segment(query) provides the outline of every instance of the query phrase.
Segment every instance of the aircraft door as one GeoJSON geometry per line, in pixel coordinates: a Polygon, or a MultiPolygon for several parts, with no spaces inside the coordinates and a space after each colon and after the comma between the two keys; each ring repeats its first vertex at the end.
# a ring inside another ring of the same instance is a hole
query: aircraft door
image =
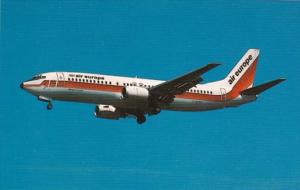
{"type": "Polygon", "coordinates": [[[224,88],[220,88],[220,92],[221,96],[219,97],[221,97],[221,101],[225,103],[224,104],[226,103],[226,89],[224,88]]]}
{"type": "Polygon", "coordinates": [[[58,72],[56,73],[57,77],[57,81],[56,86],[59,87],[63,87],[65,83],[65,77],[63,72],[58,72]]]}

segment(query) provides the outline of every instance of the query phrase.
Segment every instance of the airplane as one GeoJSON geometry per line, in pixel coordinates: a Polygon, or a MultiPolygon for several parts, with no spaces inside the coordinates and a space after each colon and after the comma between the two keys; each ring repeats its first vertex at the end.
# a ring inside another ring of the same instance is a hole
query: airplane
{"type": "Polygon", "coordinates": [[[241,105],[255,101],[260,93],[276,85],[285,80],[283,77],[257,86],[253,86],[254,78],[259,55],[259,49],[249,49],[224,79],[203,84],[203,80],[202,75],[221,64],[211,63],[205,66],[183,75],[167,81],[157,80],[106,75],[74,72],[49,72],[36,75],[31,79],[21,83],[20,87],[35,96],[41,101],[47,102],[47,109],[51,110],[53,106],[51,102],[55,100],[62,101],[67,101],[96,104],[94,115],[98,118],[115,119],[130,117],[136,118],[137,123],[142,125],[146,120],[146,116],[155,115],[161,112],[161,110],[186,111],[202,111],[220,109],[228,107],[237,107],[241,105]]]}

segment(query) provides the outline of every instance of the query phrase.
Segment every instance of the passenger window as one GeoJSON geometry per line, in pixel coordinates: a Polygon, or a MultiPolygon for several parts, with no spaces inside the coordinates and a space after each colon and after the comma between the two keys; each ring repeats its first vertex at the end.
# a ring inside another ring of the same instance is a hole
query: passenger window
{"type": "Polygon", "coordinates": [[[50,81],[50,84],[49,84],[51,87],[55,87],[56,85],[56,81],[50,81]]]}
{"type": "Polygon", "coordinates": [[[111,84],[111,82],[108,83],[111,84]]]}

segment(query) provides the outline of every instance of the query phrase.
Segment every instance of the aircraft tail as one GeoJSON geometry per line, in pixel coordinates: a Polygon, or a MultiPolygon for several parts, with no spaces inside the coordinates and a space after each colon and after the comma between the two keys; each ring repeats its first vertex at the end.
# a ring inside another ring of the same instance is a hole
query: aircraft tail
{"type": "Polygon", "coordinates": [[[240,92],[244,90],[253,86],[254,79],[256,70],[256,65],[258,61],[259,53],[259,49],[249,49],[235,66],[230,72],[224,80],[228,88],[234,91],[237,96],[240,92]]]}

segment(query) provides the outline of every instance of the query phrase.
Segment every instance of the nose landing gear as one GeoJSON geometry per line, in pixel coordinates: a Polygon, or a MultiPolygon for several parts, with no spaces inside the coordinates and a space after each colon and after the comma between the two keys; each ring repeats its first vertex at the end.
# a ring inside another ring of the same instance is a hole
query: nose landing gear
{"type": "Polygon", "coordinates": [[[53,107],[52,102],[51,104],[51,99],[43,96],[39,96],[37,97],[39,101],[47,102],[48,103],[46,107],[48,109],[46,110],[51,110],[53,107]]]}

